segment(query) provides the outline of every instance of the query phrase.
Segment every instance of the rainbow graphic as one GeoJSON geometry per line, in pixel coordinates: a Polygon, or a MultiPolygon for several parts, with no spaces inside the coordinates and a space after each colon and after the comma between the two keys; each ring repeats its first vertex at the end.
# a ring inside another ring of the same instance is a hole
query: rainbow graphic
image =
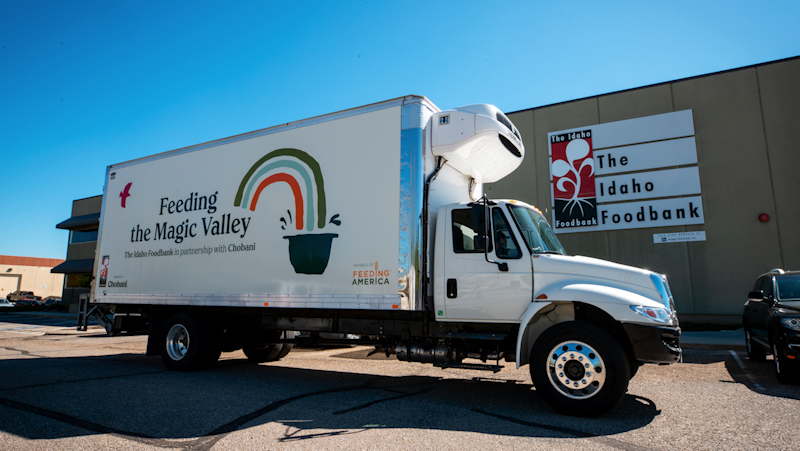
{"type": "MultiPolygon", "coordinates": [[[[308,232],[326,227],[326,201],[323,175],[319,163],[310,155],[302,150],[290,148],[282,148],[270,152],[255,162],[249,169],[240,182],[233,205],[255,211],[264,190],[271,185],[278,183],[286,183],[292,191],[294,202],[294,215],[287,211],[289,222],[294,221],[296,230],[308,232]]],[[[322,274],[327,266],[329,260],[332,242],[338,235],[333,233],[306,233],[282,237],[289,241],[290,261],[297,273],[308,274],[322,274]]],[[[330,223],[339,226],[341,222],[336,214],[330,219],[330,223]]],[[[280,218],[284,229],[288,224],[285,218],[280,218]]]]}
{"type": "Polygon", "coordinates": [[[285,148],[272,151],[254,163],[250,168],[241,181],[233,204],[255,211],[263,190],[274,183],[287,183],[291,189],[294,197],[295,214],[294,218],[296,229],[310,231],[314,229],[315,219],[317,228],[323,228],[326,223],[326,206],[324,182],[320,166],[314,158],[305,152],[298,149],[285,148]]]}

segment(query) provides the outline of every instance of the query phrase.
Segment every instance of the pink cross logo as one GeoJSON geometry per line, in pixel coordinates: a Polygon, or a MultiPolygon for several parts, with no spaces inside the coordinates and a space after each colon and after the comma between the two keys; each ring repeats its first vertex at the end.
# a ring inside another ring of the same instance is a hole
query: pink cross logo
{"type": "Polygon", "coordinates": [[[127,198],[131,196],[130,191],[131,186],[132,188],[132,182],[128,182],[120,193],[119,196],[121,199],[121,206],[122,208],[126,208],[126,202],[127,198]]]}

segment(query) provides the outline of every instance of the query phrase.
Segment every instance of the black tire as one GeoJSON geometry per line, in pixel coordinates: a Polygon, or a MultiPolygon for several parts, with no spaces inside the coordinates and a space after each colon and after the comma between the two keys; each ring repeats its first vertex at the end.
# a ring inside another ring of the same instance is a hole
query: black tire
{"type": "Polygon", "coordinates": [[[800,370],[797,363],[789,360],[778,352],[776,343],[772,343],[773,364],[776,376],[779,382],[786,384],[795,384],[800,382],[800,370]]]}
{"type": "Polygon", "coordinates": [[[766,361],[766,354],[764,349],[756,342],[752,339],[752,335],[750,329],[745,329],[745,337],[746,353],[749,360],[756,361],[766,361]]]}
{"type": "MultiPolygon", "coordinates": [[[[278,359],[282,359],[283,358],[290,353],[294,346],[294,343],[283,343],[283,346],[279,354],[278,359]]],[[[293,339],[299,334],[295,331],[285,331],[284,338],[293,339]]]]}
{"type": "Polygon", "coordinates": [[[283,344],[278,343],[276,344],[248,345],[243,347],[243,352],[251,363],[259,363],[276,361],[280,359],[280,355],[283,350],[283,344]]]}
{"type": "Polygon", "coordinates": [[[204,318],[183,314],[178,314],[169,319],[164,325],[162,332],[161,353],[162,362],[168,369],[183,371],[202,369],[215,365],[221,353],[219,333],[210,321],[204,318]],[[176,349],[182,340],[179,338],[181,333],[186,333],[186,339],[181,351],[176,349]]]}
{"type": "MultiPolygon", "coordinates": [[[[242,349],[249,361],[253,363],[260,363],[277,361],[288,355],[295,345],[292,343],[273,343],[252,344],[246,345],[242,349]]],[[[270,341],[274,340],[277,341],[284,338],[294,338],[297,332],[291,331],[284,332],[277,332],[271,337],[270,341]]]]}
{"type": "Polygon", "coordinates": [[[613,408],[627,391],[629,378],[632,373],[628,359],[622,344],[607,332],[590,323],[582,321],[572,321],[559,324],[545,331],[537,341],[533,349],[530,361],[530,373],[538,394],[555,410],[566,415],[579,416],[597,416],[613,408]],[[578,389],[568,388],[559,380],[568,374],[567,380],[578,385],[594,379],[587,386],[578,389]],[[563,373],[558,368],[559,362],[564,362],[563,373]],[[553,368],[551,373],[550,362],[555,356],[553,368]],[[580,365],[589,365],[587,371],[580,365]]]}

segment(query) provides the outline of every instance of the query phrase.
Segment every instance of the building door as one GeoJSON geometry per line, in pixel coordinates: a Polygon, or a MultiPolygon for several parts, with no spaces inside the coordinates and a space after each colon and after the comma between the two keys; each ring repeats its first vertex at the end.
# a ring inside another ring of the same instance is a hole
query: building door
{"type": "Polygon", "coordinates": [[[19,289],[21,281],[21,275],[17,274],[0,274],[0,298],[5,298],[9,294],[19,289]]]}

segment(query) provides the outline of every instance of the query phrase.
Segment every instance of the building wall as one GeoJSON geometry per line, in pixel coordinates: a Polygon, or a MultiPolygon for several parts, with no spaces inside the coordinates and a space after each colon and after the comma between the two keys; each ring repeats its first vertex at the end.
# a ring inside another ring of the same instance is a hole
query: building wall
{"type": "Polygon", "coordinates": [[[685,318],[731,322],[737,321],[746,295],[757,275],[776,267],[800,269],[800,238],[792,227],[800,222],[800,179],[796,175],[800,154],[794,135],[800,133],[800,57],[788,60],[537,108],[508,114],[523,136],[527,155],[521,167],[506,179],[486,187],[487,193],[494,198],[516,198],[536,205],[550,213],[550,188],[547,132],[687,109],[693,109],[705,218],[703,225],[559,234],[570,253],[592,256],[651,269],[668,274],[680,315],[685,318]],[[705,230],[708,239],[703,242],[653,244],[652,233],[705,230]],[[758,221],[759,213],[768,213],[772,219],[765,224],[758,221]]]}
{"type": "Polygon", "coordinates": [[[89,214],[97,213],[101,210],[102,196],[99,195],[86,198],[74,200],[72,204],[72,209],[71,214],[74,218],[74,216],[81,216],[89,214]]]}
{"type": "Polygon", "coordinates": [[[35,295],[43,297],[52,296],[61,296],[64,277],[62,274],[51,274],[50,269],[63,261],[56,259],[41,259],[28,257],[0,256],[0,298],[4,298],[10,293],[17,290],[32,291],[35,295]]]}
{"type": "MultiPolygon", "coordinates": [[[[71,216],[76,217],[100,212],[102,201],[102,196],[94,196],[86,198],[80,199],[72,201],[71,216]]],[[[66,260],[75,260],[94,259],[96,246],[96,241],[73,243],[68,242],[67,247],[66,260]]],[[[77,311],[79,295],[90,292],[89,287],[75,287],[64,284],[61,296],[62,296],[64,303],[68,305],[71,312],[77,311]]],[[[91,226],[83,227],[84,230],[92,230],[97,228],[96,224],[91,226]]]]}

